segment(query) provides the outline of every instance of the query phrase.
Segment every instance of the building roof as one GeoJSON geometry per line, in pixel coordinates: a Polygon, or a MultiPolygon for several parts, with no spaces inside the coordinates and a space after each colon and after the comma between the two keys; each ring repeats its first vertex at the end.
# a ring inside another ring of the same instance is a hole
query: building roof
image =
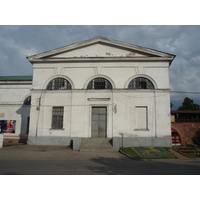
{"type": "Polygon", "coordinates": [[[115,40],[110,39],[103,37],[99,36],[94,38],[69,45],[59,48],[27,57],[27,58],[31,63],[36,62],[59,62],[63,61],[67,62],[73,60],[83,61],[87,60],[92,59],[92,61],[97,60],[97,61],[102,60],[106,60],[111,61],[109,60],[114,59],[116,60],[120,58],[120,60],[165,60],[170,62],[171,63],[175,57],[175,55],[155,50],[152,49],[126,43],[115,40]],[[91,57],[87,55],[82,55],[71,57],[67,57],[69,56],[62,57],[64,52],[66,56],[66,53],[89,47],[96,45],[97,44],[112,47],[116,49],[121,49],[129,51],[129,52],[130,53],[125,56],[114,56],[113,57],[111,53],[106,52],[107,55],[111,55],[110,57],[108,56],[98,57],[100,56],[95,56],[91,57]],[[139,57],[135,56],[134,52],[137,52],[147,56],[141,57],[139,57]]]}
{"type": "Polygon", "coordinates": [[[32,81],[32,78],[34,77],[30,76],[0,76],[0,81],[32,81]]]}

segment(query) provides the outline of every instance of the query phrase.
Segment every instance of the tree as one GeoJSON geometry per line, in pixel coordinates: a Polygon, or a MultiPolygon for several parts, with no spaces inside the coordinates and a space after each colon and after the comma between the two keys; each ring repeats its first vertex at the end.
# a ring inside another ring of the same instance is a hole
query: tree
{"type": "Polygon", "coordinates": [[[173,103],[170,103],[170,106],[171,110],[174,105],[173,103]]]}
{"type": "Polygon", "coordinates": [[[194,103],[194,101],[188,97],[186,97],[183,102],[182,105],[183,106],[181,106],[177,109],[181,111],[182,109],[183,111],[190,110],[200,110],[200,105],[194,103]]]}

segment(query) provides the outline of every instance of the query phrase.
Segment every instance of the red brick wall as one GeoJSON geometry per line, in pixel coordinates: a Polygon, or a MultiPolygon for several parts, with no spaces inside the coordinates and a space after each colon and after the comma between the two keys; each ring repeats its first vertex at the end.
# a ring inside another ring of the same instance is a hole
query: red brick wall
{"type": "Polygon", "coordinates": [[[186,146],[186,144],[193,144],[192,139],[192,137],[196,135],[196,132],[199,128],[200,130],[200,123],[171,123],[171,128],[175,129],[179,134],[181,138],[181,145],[186,146]]]}

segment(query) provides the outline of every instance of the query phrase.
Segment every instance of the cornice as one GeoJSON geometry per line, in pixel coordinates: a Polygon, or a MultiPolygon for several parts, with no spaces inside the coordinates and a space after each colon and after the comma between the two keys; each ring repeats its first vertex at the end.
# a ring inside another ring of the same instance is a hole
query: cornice
{"type": "Polygon", "coordinates": [[[68,62],[117,62],[131,62],[138,61],[142,62],[151,61],[166,61],[170,62],[174,59],[170,57],[130,57],[110,57],[84,57],[86,58],[80,57],[73,57],[71,58],[58,58],[54,59],[50,58],[36,59],[38,58],[32,59],[29,61],[32,63],[47,63],[68,62]]]}

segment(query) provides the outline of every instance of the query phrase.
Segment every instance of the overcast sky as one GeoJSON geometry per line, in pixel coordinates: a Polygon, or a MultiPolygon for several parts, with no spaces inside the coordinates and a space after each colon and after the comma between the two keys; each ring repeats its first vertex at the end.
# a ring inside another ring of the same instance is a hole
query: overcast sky
{"type": "MultiPolygon", "coordinates": [[[[73,26],[69,25],[47,26],[42,25],[38,26],[30,25],[22,25],[18,26],[12,25],[8,26],[2,24],[0,27],[0,76],[32,75],[32,66],[26,58],[28,56],[54,49],[80,41],[89,39],[98,36],[103,36],[112,39],[161,51],[177,55],[170,67],[170,82],[172,91],[185,92],[200,92],[200,30],[200,26],[188,25],[190,26],[183,25],[179,26],[175,25],[167,25],[163,26],[157,25],[152,26],[148,25],[126,25],[101,25],[77,25],[73,26]]],[[[200,94],[182,93],[176,93],[172,92],[171,97],[171,101],[174,105],[173,109],[177,109],[177,106],[180,106],[185,96],[187,96],[194,99],[195,103],[200,104],[200,94]]]]}

